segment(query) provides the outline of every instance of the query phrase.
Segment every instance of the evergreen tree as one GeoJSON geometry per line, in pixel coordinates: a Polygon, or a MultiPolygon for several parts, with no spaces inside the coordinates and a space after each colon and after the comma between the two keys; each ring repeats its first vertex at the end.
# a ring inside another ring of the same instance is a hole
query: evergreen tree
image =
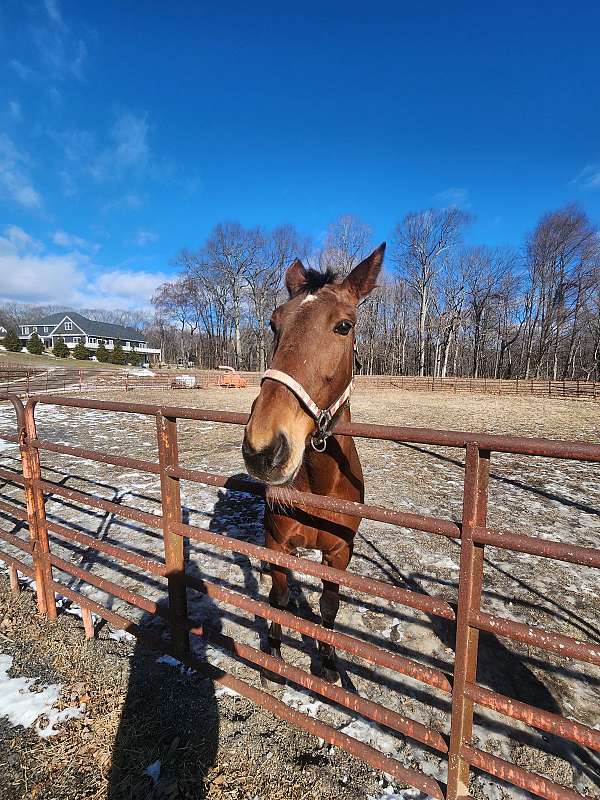
{"type": "Polygon", "coordinates": [[[33,332],[30,337],[27,343],[27,349],[30,354],[39,355],[43,354],[44,350],[44,345],[42,341],[36,332],[33,332]]]}
{"type": "Polygon", "coordinates": [[[135,351],[133,351],[127,355],[128,363],[135,367],[139,366],[142,361],[142,355],[135,351]]]}
{"type": "Polygon", "coordinates": [[[90,352],[84,345],[80,340],[72,352],[73,357],[78,360],[89,360],[91,356],[90,352]]]}
{"type": "Polygon", "coordinates": [[[15,330],[13,329],[9,329],[6,334],[3,340],[3,344],[7,351],[14,352],[20,352],[23,346],[15,330]]]}
{"type": "Polygon", "coordinates": [[[110,354],[105,345],[102,341],[98,346],[96,352],[96,357],[99,362],[104,363],[108,363],[110,359],[110,354]]]}
{"type": "Polygon", "coordinates": [[[117,339],[114,343],[114,348],[111,354],[110,360],[112,364],[123,365],[126,363],[126,355],[123,349],[121,341],[117,339]]]}
{"type": "Polygon", "coordinates": [[[59,336],[52,350],[55,357],[62,358],[68,358],[70,355],[70,351],[63,338],[59,336]]]}

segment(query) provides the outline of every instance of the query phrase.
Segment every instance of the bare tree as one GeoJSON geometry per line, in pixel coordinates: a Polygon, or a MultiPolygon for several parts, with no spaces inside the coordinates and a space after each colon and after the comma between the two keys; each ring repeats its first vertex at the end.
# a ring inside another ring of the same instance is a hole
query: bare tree
{"type": "Polygon", "coordinates": [[[329,269],[336,273],[342,278],[347,276],[355,266],[363,260],[371,250],[372,230],[368,225],[358,218],[352,215],[343,215],[328,227],[324,246],[319,255],[319,263],[321,270],[329,269]]]}
{"type": "Polygon", "coordinates": [[[434,288],[434,283],[441,267],[441,256],[460,242],[463,230],[471,219],[467,213],[457,208],[447,208],[442,210],[430,209],[418,212],[410,212],[396,228],[392,248],[392,258],[398,269],[418,298],[419,307],[418,330],[418,372],[422,377],[425,373],[425,339],[427,318],[434,288]]]}

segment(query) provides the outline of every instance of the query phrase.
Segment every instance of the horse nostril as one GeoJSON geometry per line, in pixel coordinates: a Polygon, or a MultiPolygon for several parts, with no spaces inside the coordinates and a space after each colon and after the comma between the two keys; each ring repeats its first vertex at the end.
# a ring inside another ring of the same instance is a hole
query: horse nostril
{"type": "Polygon", "coordinates": [[[281,432],[279,432],[272,446],[273,450],[271,460],[272,467],[275,468],[280,466],[286,462],[289,456],[290,450],[286,436],[281,432]]]}
{"type": "Polygon", "coordinates": [[[285,464],[289,457],[290,449],[286,436],[280,431],[271,443],[266,447],[261,450],[255,450],[245,437],[241,448],[246,465],[259,475],[265,475],[285,464]]]}

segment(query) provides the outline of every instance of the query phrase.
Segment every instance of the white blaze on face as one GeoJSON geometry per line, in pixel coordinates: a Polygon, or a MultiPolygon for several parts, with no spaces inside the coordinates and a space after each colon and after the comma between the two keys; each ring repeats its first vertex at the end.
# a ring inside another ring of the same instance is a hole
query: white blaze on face
{"type": "Polygon", "coordinates": [[[316,294],[309,294],[302,300],[301,305],[303,305],[312,301],[316,300],[316,294]]]}

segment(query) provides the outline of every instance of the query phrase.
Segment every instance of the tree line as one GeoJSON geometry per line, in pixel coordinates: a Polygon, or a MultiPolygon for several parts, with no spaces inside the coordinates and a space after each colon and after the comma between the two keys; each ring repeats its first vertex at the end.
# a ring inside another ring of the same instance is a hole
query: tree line
{"type": "MultiPolygon", "coordinates": [[[[571,205],[544,214],[519,248],[465,245],[464,236],[473,218],[459,208],[429,209],[407,213],[394,229],[386,259],[386,272],[379,287],[361,307],[357,329],[358,352],[365,373],[503,378],[600,379],[600,234],[582,209],[571,205]]],[[[155,315],[150,329],[156,343],[170,359],[191,362],[208,369],[224,363],[245,370],[264,370],[272,339],[267,327],[274,307],[285,299],[283,276],[287,265],[298,255],[309,267],[335,270],[342,278],[375,247],[370,226],[353,216],[343,216],[329,227],[322,247],[317,249],[290,224],[268,231],[258,227],[246,228],[237,222],[217,225],[200,249],[181,251],[174,260],[178,275],[158,288],[153,300],[155,315]]]]}
{"type": "MultiPolygon", "coordinates": [[[[461,208],[427,209],[407,213],[395,227],[388,245],[385,272],[379,286],[361,308],[356,332],[360,359],[367,374],[388,374],[501,378],[600,379],[600,232],[579,206],[571,205],[544,214],[518,248],[465,244],[465,234],[474,220],[461,208]]],[[[152,300],[152,309],[133,311],[81,311],[89,317],[142,329],[152,347],[160,347],[166,363],[192,363],[203,369],[225,364],[244,370],[265,370],[272,342],[268,324],[273,310],[286,296],[282,280],[288,264],[297,256],[309,267],[335,270],[341,279],[376,246],[370,226],[354,216],[343,216],[330,225],[320,248],[289,224],[270,230],[230,222],[217,225],[198,250],[182,249],[174,259],[175,277],[159,286],[152,300]]],[[[0,324],[10,328],[64,308],[0,304],[0,324]]]]}

